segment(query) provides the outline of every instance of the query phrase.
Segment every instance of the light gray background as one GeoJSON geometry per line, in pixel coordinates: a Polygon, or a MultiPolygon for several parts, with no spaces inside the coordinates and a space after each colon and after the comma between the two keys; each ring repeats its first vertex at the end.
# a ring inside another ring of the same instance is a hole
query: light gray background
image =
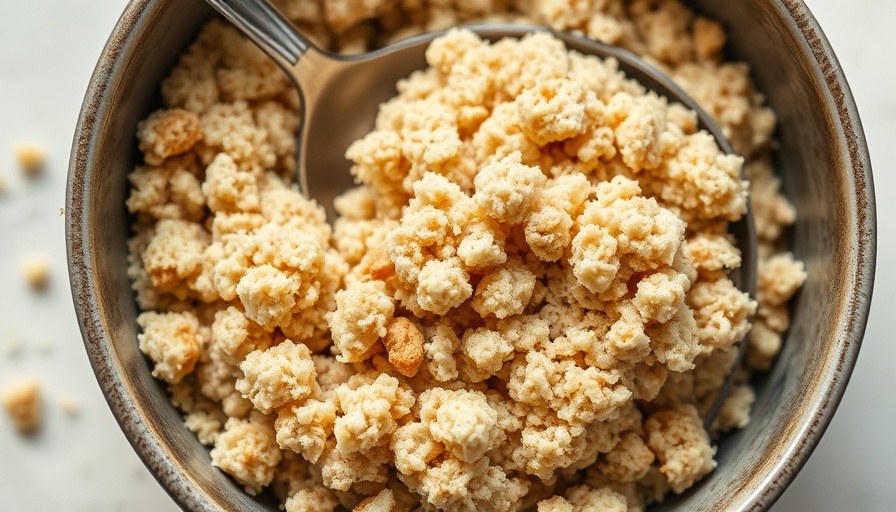
{"type": "MultiPolygon", "coordinates": [[[[0,17],[0,163],[0,174],[7,182],[7,193],[0,197],[0,390],[19,377],[34,377],[43,381],[46,420],[37,437],[23,439],[15,433],[6,416],[0,413],[0,511],[173,511],[178,509],[136,457],[107,408],[84,353],[68,289],[62,216],[68,155],[77,114],[92,68],[126,0],[69,1],[65,0],[3,1],[0,17]],[[44,143],[49,155],[45,173],[36,180],[26,180],[14,165],[13,145],[24,138],[44,143]],[[51,284],[44,294],[30,292],[19,270],[23,261],[36,255],[51,259],[51,284]],[[66,397],[73,397],[80,403],[78,415],[69,418],[58,403],[66,397]]],[[[896,259],[896,223],[896,202],[887,196],[896,192],[896,145],[887,138],[896,135],[896,75],[892,71],[892,49],[896,48],[896,0],[808,0],[809,5],[833,45],[856,98],[872,154],[878,201],[879,235],[878,269],[871,318],[859,361],[841,407],[815,453],[773,511],[896,510],[896,479],[892,463],[896,450],[896,395],[892,391],[892,361],[896,355],[887,313],[896,306],[896,272],[885,263],[896,259]]]]}

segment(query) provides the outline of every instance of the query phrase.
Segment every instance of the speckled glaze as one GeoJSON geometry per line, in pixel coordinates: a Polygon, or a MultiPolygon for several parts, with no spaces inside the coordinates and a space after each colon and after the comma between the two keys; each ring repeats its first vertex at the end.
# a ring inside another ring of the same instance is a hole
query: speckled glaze
{"type": "MultiPolygon", "coordinates": [[[[722,440],[718,450],[719,467],[697,486],[653,510],[722,511],[767,509],[781,494],[810,455],[836,410],[858,355],[870,305],[876,253],[876,220],[870,163],[858,113],[834,53],[807,7],[798,0],[703,0],[691,2],[699,10],[721,21],[729,30],[729,54],[751,64],[756,81],[779,116],[777,168],[800,216],[792,231],[792,252],[806,263],[809,279],[793,303],[793,322],[780,357],[771,372],[758,378],[753,421],[744,429],[722,440]]],[[[164,386],[150,376],[150,367],[136,346],[136,308],[126,272],[128,217],[125,204],[128,188],[127,176],[138,158],[134,135],[137,122],[158,105],[158,83],[212,12],[202,0],[134,0],[129,4],[106,45],[86,93],[72,148],[67,194],[66,235],[73,299],[88,355],[111,408],[132,445],[163,486],[184,509],[195,511],[230,510],[251,511],[276,510],[276,505],[251,498],[212,465],[207,451],[182,424],[181,417],[168,401],[164,386]]]]}

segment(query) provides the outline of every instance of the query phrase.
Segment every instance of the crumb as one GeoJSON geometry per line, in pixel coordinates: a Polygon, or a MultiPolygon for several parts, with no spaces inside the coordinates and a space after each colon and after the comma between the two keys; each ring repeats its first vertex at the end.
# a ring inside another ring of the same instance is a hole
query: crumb
{"type": "Polygon", "coordinates": [[[8,190],[8,184],[5,176],[1,173],[0,174],[0,196],[2,196],[6,194],[8,190]]]}
{"type": "Polygon", "coordinates": [[[44,257],[34,257],[27,260],[22,266],[22,272],[29,285],[35,290],[42,290],[46,288],[50,279],[50,267],[49,260],[44,257]]]}
{"type": "Polygon", "coordinates": [[[17,335],[12,330],[8,330],[5,334],[4,339],[4,344],[6,353],[8,357],[13,358],[18,357],[21,353],[22,348],[21,343],[17,335]]]}
{"type": "Polygon", "coordinates": [[[65,395],[60,397],[58,402],[59,406],[64,413],[69,417],[73,417],[77,416],[80,412],[81,408],[80,402],[75,396],[71,395],[65,395]]]}
{"type": "Polygon", "coordinates": [[[387,334],[387,325],[394,313],[394,299],[388,295],[386,288],[378,281],[359,282],[339,291],[336,295],[336,310],[327,317],[333,336],[334,345],[339,354],[337,359],[343,362],[354,362],[363,360],[375,343],[387,334]]]}
{"type": "Polygon", "coordinates": [[[166,158],[184,153],[193,147],[202,138],[202,128],[199,118],[192,112],[181,109],[158,110],[138,125],[139,149],[144,152],[144,159],[147,164],[159,166],[166,158]]]}
{"type": "Polygon", "coordinates": [[[229,473],[244,486],[249,494],[256,495],[273,479],[275,469],[281,460],[282,455],[275,439],[275,431],[268,417],[256,412],[247,419],[232,418],[228,420],[224,430],[218,437],[210,454],[213,465],[229,473]]]}
{"type": "Polygon", "coordinates": [[[35,176],[41,173],[43,170],[47,156],[46,149],[41,145],[37,143],[29,141],[22,141],[17,143],[14,149],[16,159],[21,169],[29,176],[35,176]]]}
{"type": "Polygon", "coordinates": [[[311,395],[314,390],[315,370],[310,351],[306,345],[286,340],[276,346],[265,350],[259,350],[249,353],[239,366],[244,376],[236,381],[236,389],[252,402],[255,408],[265,414],[283,406],[303,400],[311,395]]]}
{"type": "Polygon", "coordinates": [[[689,405],[653,413],[644,425],[647,436],[647,444],[654,452],[661,465],[660,472],[665,475],[673,491],[680,494],[717,465],[713,459],[716,449],[710,445],[708,435],[703,429],[701,419],[696,409],[689,405]]]}
{"type": "Polygon", "coordinates": [[[336,396],[343,414],[336,419],[333,431],[338,451],[345,456],[355,452],[367,453],[384,443],[388,444],[389,436],[398,428],[398,420],[410,413],[410,409],[415,400],[412,391],[401,384],[399,380],[386,374],[363,373],[355,375],[335,390],[336,396]]]}
{"type": "Polygon", "coordinates": [[[153,375],[170,383],[175,384],[192,371],[198,359],[202,341],[200,337],[198,320],[192,313],[165,313],[145,312],[138,315],[137,322],[143,331],[138,337],[140,350],[149,356],[154,363],[153,375]]]}
{"type": "Polygon", "coordinates": [[[42,413],[41,384],[35,380],[22,380],[9,385],[3,392],[3,403],[9,416],[17,430],[24,434],[32,433],[40,427],[42,420],[42,413]]]}

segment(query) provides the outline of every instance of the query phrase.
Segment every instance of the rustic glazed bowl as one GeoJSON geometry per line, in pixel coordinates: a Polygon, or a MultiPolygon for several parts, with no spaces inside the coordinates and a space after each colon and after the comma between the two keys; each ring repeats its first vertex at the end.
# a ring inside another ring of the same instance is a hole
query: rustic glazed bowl
{"type": "MultiPolygon", "coordinates": [[[[871,299],[876,249],[874,196],[868,152],[853,99],[831,48],[805,4],[795,0],[702,0],[693,2],[698,10],[720,21],[730,30],[730,55],[750,64],[759,87],[779,116],[777,168],[799,215],[790,240],[793,253],[807,264],[808,281],[793,303],[793,322],[781,354],[771,372],[756,381],[757,396],[751,424],[720,442],[717,469],[687,493],[669,500],[656,511],[682,507],[692,511],[759,510],[770,507],[806,461],[835,412],[857,358],[871,299]]],[[[164,387],[151,376],[149,364],[138,349],[135,303],[126,272],[128,216],[125,206],[128,177],[138,158],[134,134],[137,123],[157,105],[160,81],[212,12],[202,0],[134,0],[128,5],[102,53],[85,98],[72,149],[66,211],[67,243],[73,298],[88,354],[111,408],[136,451],[176,502],[187,510],[276,510],[276,505],[253,499],[210,463],[209,453],[183,425],[180,414],[170,405],[164,387]]]]}

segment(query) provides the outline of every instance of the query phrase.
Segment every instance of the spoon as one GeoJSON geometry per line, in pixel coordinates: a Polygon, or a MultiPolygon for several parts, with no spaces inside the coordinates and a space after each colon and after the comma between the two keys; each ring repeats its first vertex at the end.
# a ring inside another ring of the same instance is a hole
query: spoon
{"type": "MultiPolygon", "coordinates": [[[[443,35],[445,31],[422,34],[372,52],[350,56],[335,55],[319,49],[306,38],[267,0],[207,0],[207,2],[252,40],[280,66],[297,86],[301,101],[303,118],[299,129],[297,151],[298,186],[304,195],[315,198],[325,208],[330,219],[334,219],[333,199],[354,185],[350,172],[350,162],[343,156],[349,145],[372,130],[379,105],[396,95],[396,82],[415,71],[426,69],[425,51],[433,39],[443,35]]],[[[506,37],[519,38],[534,31],[546,31],[563,41],[568,49],[604,58],[615,58],[626,75],[653,91],[696,112],[700,127],[712,134],[723,151],[730,154],[733,150],[720,129],[692,98],[666,75],[628,51],[579,36],[542,27],[506,24],[480,24],[466,26],[484,39],[495,41],[506,37]]],[[[730,227],[742,256],[742,266],[729,277],[739,289],[755,296],[757,245],[750,203],[746,215],[730,227]]],[[[730,389],[745,350],[746,339],[738,342],[738,353],[724,384],[704,419],[706,429],[710,427],[730,389]]]]}

